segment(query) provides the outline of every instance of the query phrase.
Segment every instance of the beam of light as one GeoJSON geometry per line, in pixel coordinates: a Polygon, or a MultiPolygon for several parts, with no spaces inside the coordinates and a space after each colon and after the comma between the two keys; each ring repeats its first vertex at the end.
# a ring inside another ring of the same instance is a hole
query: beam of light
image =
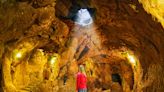
{"type": "Polygon", "coordinates": [[[93,20],[90,14],[89,15],[89,11],[86,9],[80,9],[77,14],[76,17],[75,23],[81,25],[81,26],[85,26],[89,25],[93,23],[93,20]]]}

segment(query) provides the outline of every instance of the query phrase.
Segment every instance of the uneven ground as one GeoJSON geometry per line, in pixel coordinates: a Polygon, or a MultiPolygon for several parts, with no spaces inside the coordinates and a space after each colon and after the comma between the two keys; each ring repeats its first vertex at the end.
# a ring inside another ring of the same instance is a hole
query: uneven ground
{"type": "MultiPolygon", "coordinates": [[[[0,3],[0,50],[1,78],[1,91],[8,92],[75,92],[76,74],[77,73],[79,64],[84,64],[88,81],[88,91],[91,92],[163,92],[164,90],[164,31],[160,23],[152,19],[152,16],[147,13],[139,2],[135,0],[66,0],[1,0],[0,3]],[[94,23],[88,26],[84,27],[75,24],[71,17],[80,8],[87,8],[92,9],[92,14],[94,23]],[[115,81],[111,78],[113,74],[119,75],[121,81],[115,81]],[[132,56],[135,60],[135,64],[130,62],[132,56]],[[51,62],[55,56],[55,62],[51,62]]],[[[143,3],[143,0],[139,1],[143,3]]],[[[159,19],[157,15],[157,19],[159,19]]]]}

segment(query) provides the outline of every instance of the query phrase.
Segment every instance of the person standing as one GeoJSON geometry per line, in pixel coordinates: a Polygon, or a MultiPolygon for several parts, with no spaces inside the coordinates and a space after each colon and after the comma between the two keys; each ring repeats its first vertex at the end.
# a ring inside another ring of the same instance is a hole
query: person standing
{"type": "Polygon", "coordinates": [[[87,78],[85,72],[84,66],[82,65],[79,66],[79,71],[77,75],[76,84],[76,88],[77,92],[87,92],[87,78]]]}

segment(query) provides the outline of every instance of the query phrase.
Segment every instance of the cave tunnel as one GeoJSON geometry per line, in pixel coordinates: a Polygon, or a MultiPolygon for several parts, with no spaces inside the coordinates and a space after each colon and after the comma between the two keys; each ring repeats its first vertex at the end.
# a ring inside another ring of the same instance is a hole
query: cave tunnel
{"type": "Polygon", "coordinates": [[[0,76],[0,92],[78,92],[77,90],[78,74],[82,74],[85,79],[87,92],[164,92],[164,13],[164,0],[0,0],[0,76]]]}

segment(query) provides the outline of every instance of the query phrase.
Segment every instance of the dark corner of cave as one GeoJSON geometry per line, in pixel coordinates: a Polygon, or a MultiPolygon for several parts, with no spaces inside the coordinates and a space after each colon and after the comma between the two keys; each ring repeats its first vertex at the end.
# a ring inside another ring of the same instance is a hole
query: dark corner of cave
{"type": "Polygon", "coordinates": [[[164,17],[164,0],[0,0],[0,92],[164,92],[164,17]]]}

